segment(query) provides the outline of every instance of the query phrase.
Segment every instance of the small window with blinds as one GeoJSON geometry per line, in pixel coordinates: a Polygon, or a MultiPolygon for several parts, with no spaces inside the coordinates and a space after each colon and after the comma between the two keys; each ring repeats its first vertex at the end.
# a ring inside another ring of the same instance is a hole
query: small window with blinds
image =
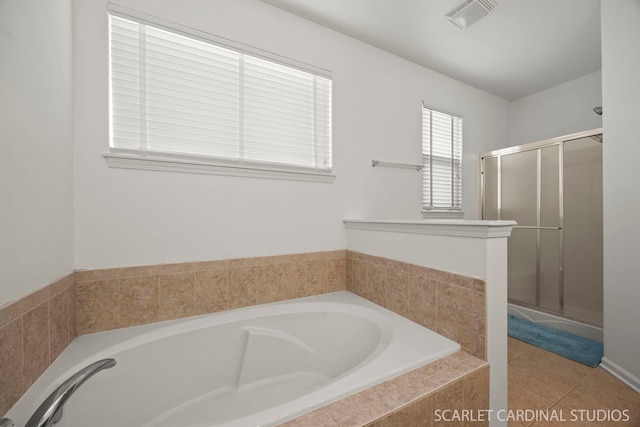
{"type": "Polygon", "coordinates": [[[255,172],[261,177],[326,181],[322,176],[332,176],[331,117],[331,78],[328,72],[265,52],[174,24],[146,17],[130,16],[116,10],[109,10],[110,46],[110,152],[106,156],[110,166],[174,170],[195,165],[197,173],[216,173],[250,176],[255,172]]]}
{"type": "Polygon", "coordinates": [[[462,118],[435,110],[422,107],[422,132],[423,174],[423,213],[427,216],[433,217],[433,214],[461,214],[461,196],[462,184],[461,180],[462,154],[462,118]]]}

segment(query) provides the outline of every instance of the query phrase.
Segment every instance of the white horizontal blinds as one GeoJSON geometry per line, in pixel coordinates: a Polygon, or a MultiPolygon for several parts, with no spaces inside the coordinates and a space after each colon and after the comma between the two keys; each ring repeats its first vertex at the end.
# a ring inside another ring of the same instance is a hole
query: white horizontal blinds
{"type": "Polygon", "coordinates": [[[244,151],[247,160],[281,163],[323,169],[330,169],[330,122],[328,112],[322,104],[327,102],[331,86],[331,81],[312,74],[250,56],[244,56],[244,151]]]}
{"type": "Polygon", "coordinates": [[[110,70],[111,76],[110,80],[111,90],[111,146],[115,148],[131,149],[136,150],[140,148],[141,121],[140,100],[140,72],[139,51],[140,47],[139,40],[139,24],[110,16],[110,70]]]}
{"type": "Polygon", "coordinates": [[[238,77],[238,53],[206,43],[111,15],[112,131],[112,144],[113,148],[138,149],[144,151],[169,152],[226,157],[238,157],[239,120],[238,77]]]}
{"type": "Polygon", "coordinates": [[[143,154],[194,155],[244,162],[264,162],[325,170],[331,170],[331,80],[311,73],[262,59],[215,44],[198,36],[191,37],[120,16],[110,15],[111,71],[112,149],[134,150],[143,154]]]}
{"type": "Polygon", "coordinates": [[[152,151],[173,152],[234,158],[238,156],[239,122],[239,108],[238,53],[183,36],[147,26],[146,31],[146,45],[148,149],[152,151]]]}
{"type": "Polygon", "coordinates": [[[332,167],[332,145],[331,141],[332,129],[331,113],[332,99],[332,80],[318,76],[314,76],[314,99],[315,105],[314,130],[316,138],[316,162],[317,168],[330,170],[332,167]]]}
{"type": "Polygon", "coordinates": [[[425,167],[423,171],[423,206],[424,210],[437,209],[459,209],[461,205],[461,169],[462,147],[462,119],[458,117],[423,107],[423,160],[425,167]]]}

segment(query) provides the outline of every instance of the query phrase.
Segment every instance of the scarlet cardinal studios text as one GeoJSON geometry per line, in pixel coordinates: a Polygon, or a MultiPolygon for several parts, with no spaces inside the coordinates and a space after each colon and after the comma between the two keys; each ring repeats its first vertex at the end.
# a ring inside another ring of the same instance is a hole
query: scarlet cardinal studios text
{"type": "Polygon", "coordinates": [[[495,419],[502,421],[528,422],[541,421],[605,422],[626,422],[630,420],[629,409],[582,409],[562,410],[558,409],[542,410],[527,409],[509,410],[475,410],[463,409],[459,410],[445,409],[436,409],[434,412],[434,421],[454,422],[469,421],[488,421],[495,419]]]}

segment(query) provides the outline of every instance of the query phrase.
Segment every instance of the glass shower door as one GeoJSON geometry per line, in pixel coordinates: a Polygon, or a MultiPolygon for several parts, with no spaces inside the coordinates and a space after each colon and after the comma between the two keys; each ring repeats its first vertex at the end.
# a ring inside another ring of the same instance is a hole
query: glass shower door
{"type": "Polygon", "coordinates": [[[525,146],[502,150],[483,157],[481,166],[483,203],[482,209],[483,219],[515,220],[518,224],[513,228],[508,247],[508,297],[511,302],[595,324],[602,324],[602,194],[601,143],[588,137],[575,140],[525,146]]]}
{"type": "Polygon", "coordinates": [[[564,290],[564,312],[566,316],[593,324],[601,325],[603,308],[603,230],[602,213],[603,209],[602,160],[602,146],[599,140],[588,137],[564,142],[564,215],[565,219],[564,236],[565,253],[564,264],[565,285],[564,290]]]}
{"type": "Polygon", "coordinates": [[[560,153],[558,145],[524,151],[502,156],[501,161],[501,219],[514,219],[518,224],[513,230],[509,246],[509,299],[555,312],[560,310],[560,293],[562,282],[560,258],[562,239],[560,204],[560,153]]]}

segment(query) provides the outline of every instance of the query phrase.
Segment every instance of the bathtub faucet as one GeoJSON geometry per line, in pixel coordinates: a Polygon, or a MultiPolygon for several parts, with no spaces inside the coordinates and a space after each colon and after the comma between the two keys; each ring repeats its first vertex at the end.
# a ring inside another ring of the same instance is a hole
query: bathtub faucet
{"type": "Polygon", "coordinates": [[[47,398],[34,413],[24,427],[49,427],[58,422],[62,417],[64,404],[71,396],[82,384],[99,371],[110,368],[116,365],[115,359],[107,358],[90,364],[73,375],[48,396],[47,398]]]}

